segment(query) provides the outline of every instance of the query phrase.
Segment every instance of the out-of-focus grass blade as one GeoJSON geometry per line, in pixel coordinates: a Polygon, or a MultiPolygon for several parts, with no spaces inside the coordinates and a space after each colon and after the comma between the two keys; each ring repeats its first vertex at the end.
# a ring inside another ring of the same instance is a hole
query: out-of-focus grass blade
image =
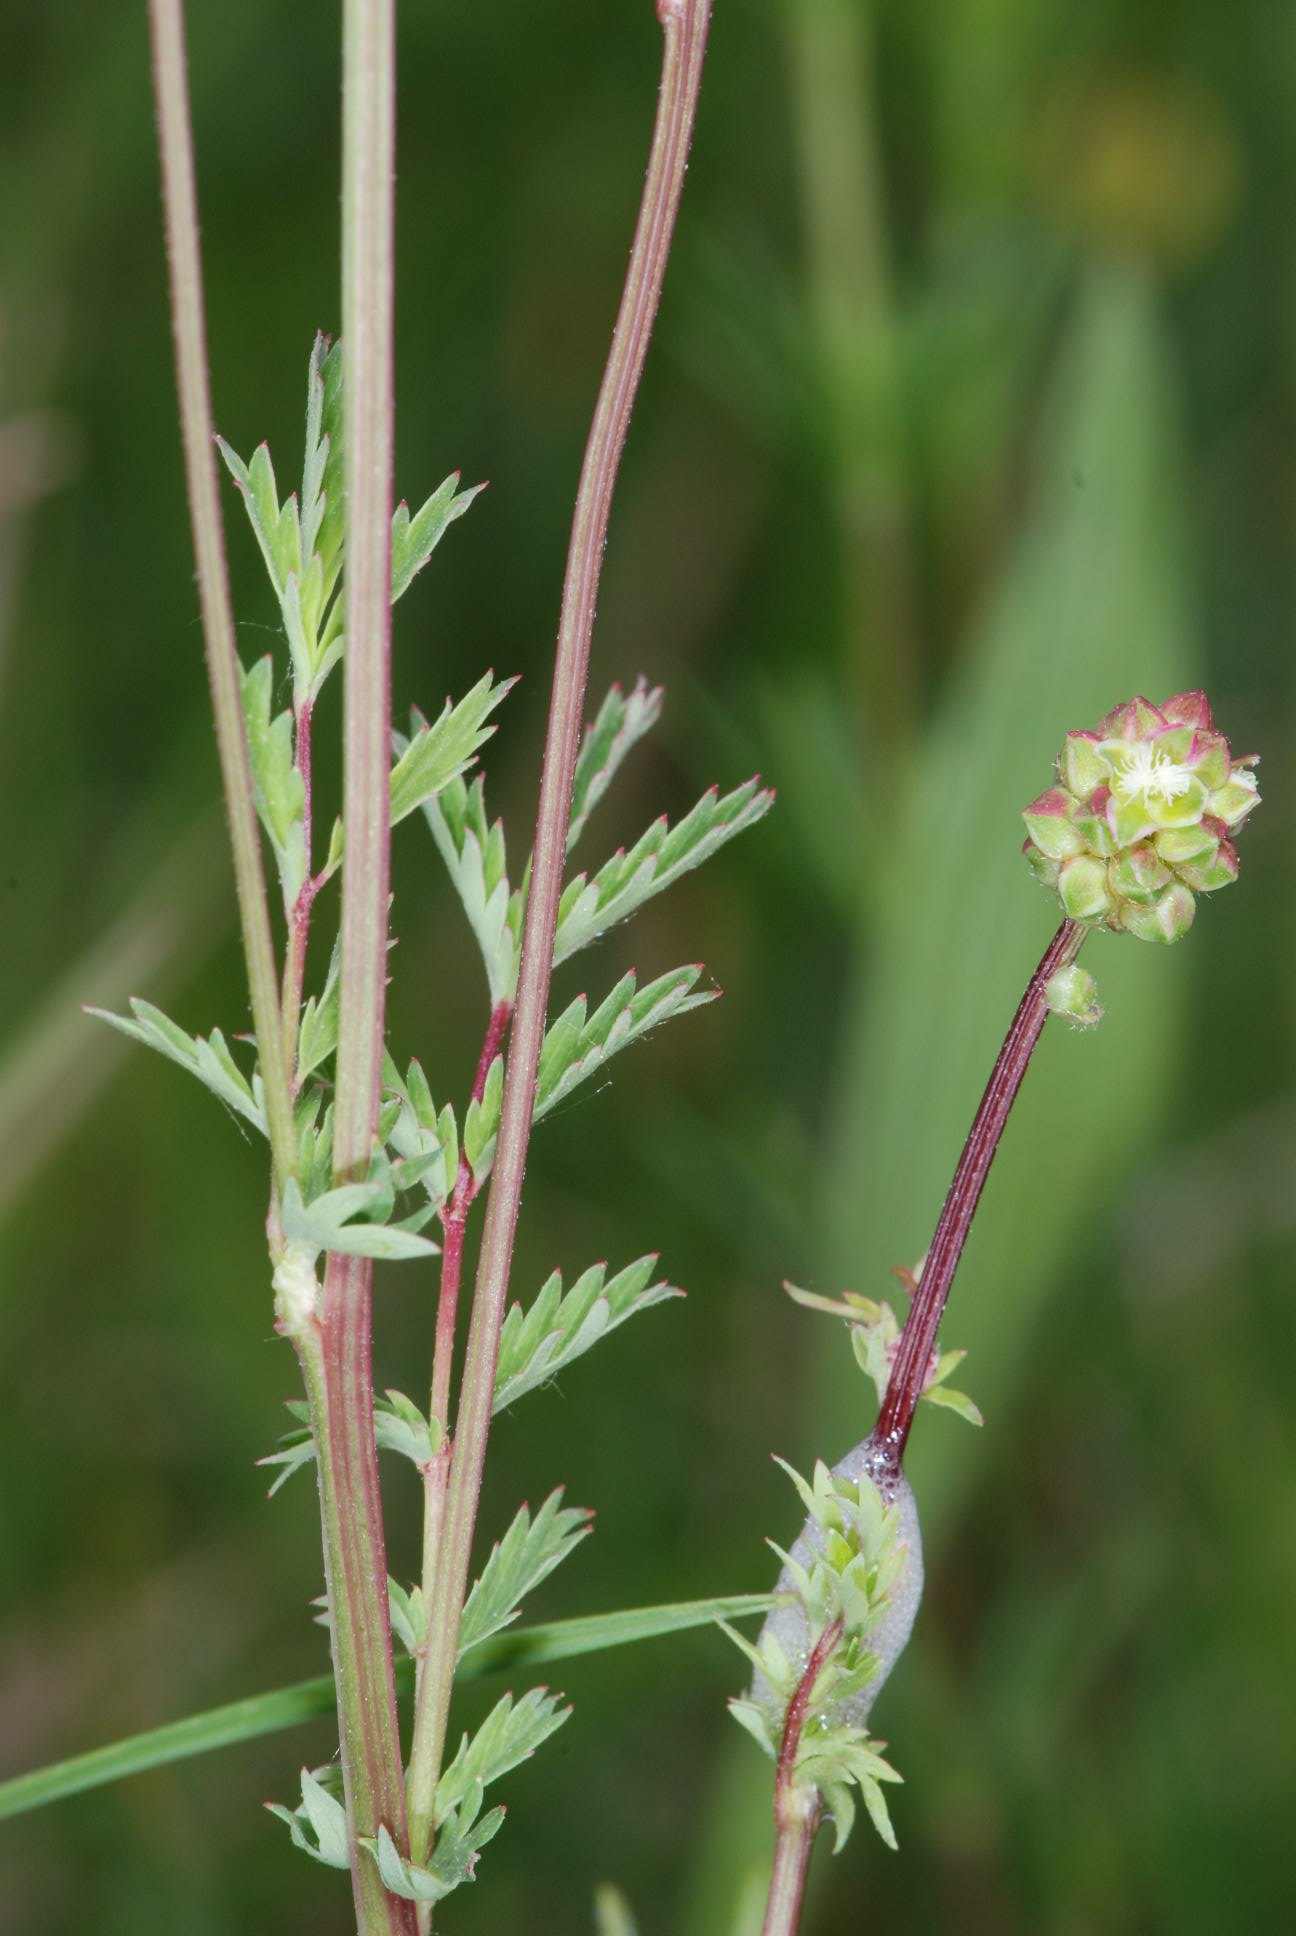
{"type": "Polygon", "coordinates": [[[638,1936],[638,1927],[627,1900],[613,1884],[603,1884],[595,1891],[594,1910],[596,1936],[638,1936]]]}
{"type": "MultiPolygon", "coordinates": [[[[335,1710],[333,1677],[321,1676],[207,1711],[0,1783],[0,1818],[17,1815],[149,1769],[287,1729],[335,1710]]],[[[458,1670],[460,1678],[474,1678],[505,1669],[553,1662],[711,1624],[718,1618],[739,1619],[768,1611],[770,1596],[747,1594],[591,1615],[499,1633],[468,1651],[458,1670]]],[[[405,1659],[397,1665],[398,1689],[412,1689],[414,1662],[405,1659]]]]}
{"type": "Polygon", "coordinates": [[[475,1677],[519,1666],[526,1667],[584,1655],[713,1623],[716,1619],[742,1618],[767,1613],[772,1603],[771,1594],[746,1594],[688,1602],[667,1604],[575,1618],[498,1633],[465,1653],[457,1671],[459,1677],[475,1677]]]}
{"type": "Polygon", "coordinates": [[[104,1085],[125,1051],[119,1036],[83,1015],[81,1004],[93,1001],[113,1009],[144,988],[163,993],[203,960],[228,923],[230,910],[210,886],[228,864],[226,838],[219,813],[206,811],[180,835],[109,930],[71,967],[33,1015],[20,1017],[13,1036],[0,1051],[0,1220],[21,1196],[24,1188],[104,1085]]]}

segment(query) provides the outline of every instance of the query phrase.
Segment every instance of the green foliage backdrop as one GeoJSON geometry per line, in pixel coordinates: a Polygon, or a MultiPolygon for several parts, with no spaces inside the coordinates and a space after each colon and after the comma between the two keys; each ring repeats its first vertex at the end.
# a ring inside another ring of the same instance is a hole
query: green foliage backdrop
{"type": "MultiPolygon", "coordinates": [[[[606,812],[615,839],[756,767],[780,788],[777,813],[602,949],[593,990],[703,954],[726,999],[676,1026],[564,1105],[536,1138],[519,1235],[518,1288],[662,1245],[662,1272],[687,1290],[496,1429],[484,1517],[501,1531],[520,1496],[597,1506],[596,1534],[546,1590],[543,1617],[768,1586],[764,1533],[796,1530],[772,1449],[804,1468],[861,1436],[870,1398],[839,1336],[783,1298],[780,1280],[876,1295],[922,1250],[999,1037],[1052,922],[1018,855],[1019,821],[1063,735],[1129,695],[1206,683],[1237,751],[1260,750],[1266,806],[1244,841],[1242,885],[1175,952],[1093,943],[1106,1020],[1093,1038],[1050,1031],[991,1180],[946,1325],[986,1431],[924,1414],[912,1452],[930,1570],[917,1636],[875,1714],[907,1781],[892,1797],[898,1855],[859,1835],[835,1864],[819,1851],[807,1931],[1144,1932],[1287,1928],[1296,1917],[1287,1828],[1296,1799],[1296,1500],[1292,845],[1296,25],[1284,11],[979,0],[720,0],[676,255],[615,509],[592,679],[664,683],[665,717],[606,812]]],[[[126,1051],[78,1010],[152,995],[191,1028],[245,1028],[174,413],[143,7],[123,0],[6,0],[0,28],[0,1775],[324,1667],[317,1526],[299,1482],[267,1505],[264,1472],[297,1371],[272,1332],[260,1219],[264,1160],[163,1060],[126,1051]]],[[[534,791],[571,498],[641,182],[659,51],[649,0],[401,4],[397,476],[491,484],[396,615],[397,703],[521,673],[486,756],[492,801],[520,847],[534,791]]],[[[454,1929],[589,1930],[595,1882],[616,1880],[650,1936],[746,1936],[743,1893],[769,1856],[768,1771],[723,1713],[736,1658],[706,1632],[565,1665],[575,1717],[510,1794],[510,1828],[454,1929]]],[[[217,423],[236,450],[298,448],[302,370],[316,328],[337,329],[338,21],[299,2],[188,9],[217,423]]],[[[328,1723],[172,1768],[0,1828],[0,1931],[188,1936],[345,1929],[346,1897],[258,1808],[332,1747],[328,1723]]],[[[419,1048],[437,1095],[466,1090],[481,1029],[479,972],[423,829],[396,847],[394,1034],[419,1048]]],[[[406,1265],[378,1300],[378,1385],[422,1378],[432,1280],[406,1265]]],[[[245,660],[270,647],[279,618],[231,492],[226,517],[245,660]]],[[[390,1473],[390,1542],[407,1575],[417,1548],[416,1497],[390,1473]]],[[[328,702],[316,733],[324,792],[337,785],[328,702]]],[[[585,984],[558,974],[554,1013],[585,984]]],[[[508,1683],[470,1691],[483,1716],[508,1683]]]]}

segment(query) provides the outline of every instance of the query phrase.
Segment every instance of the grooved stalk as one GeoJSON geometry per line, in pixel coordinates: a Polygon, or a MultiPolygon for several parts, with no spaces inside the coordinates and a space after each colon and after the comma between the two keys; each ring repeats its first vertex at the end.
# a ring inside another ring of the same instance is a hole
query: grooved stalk
{"type": "Polygon", "coordinates": [[[358,1936],[414,1936],[413,1907],[386,1894],[373,1859],[356,1845],[359,1835],[373,1837],[384,1823],[403,1849],[405,1810],[386,1587],[387,1569],[372,1418],[371,1325],[371,1262],[335,1254],[329,1257],[320,1315],[294,1337],[309,1401],[316,1446],[324,1557],[358,1936]]]}
{"type": "Polygon", "coordinates": [[[181,0],[150,0],[150,22],[178,392],[190,514],[207,662],[259,1064],[264,1087],[271,1150],[280,1185],[298,1170],[290,1071],[283,1041],[276,971],[241,698],[241,682],[228,581],[215,459],[207,359],[198,217],[181,0]]]}
{"type": "MultiPolygon", "coordinates": [[[[346,523],[346,647],[344,663],[344,822],[338,1048],[336,1058],[334,1177],[339,1182],[365,1176],[378,1127],[385,1013],[390,831],[390,576],[395,0],[345,0],[343,15],[342,307],[343,311],[346,523]]],[[[316,1389],[312,1391],[355,1907],[361,1936],[413,1936],[413,1906],[388,1895],[360,1841],[385,1825],[402,1851],[407,1847],[403,1771],[396,1711],[383,1524],[374,1436],[371,1361],[372,1262],[331,1253],[326,1268],[316,1389]]]]}
{"type": "MultiPolygon", "coordinates": [[[[433,1602],[441,1549],[452,1449],[449,1420],[452,1367],[467,1218],[477,1190],[468,1156],[461,1150],[458,1173],[452,1197],[444,1216],[444,1238],[434,1351],[429,1418],[440,1431],[441,1444],[424,1472],[424,1512],[422,1546],[421,1589],[425,1608],[433,1602]]],[[[479,1057],[471,1099],[480,1104],[490,1069],[502,1043],[513,1008],[506,999],[493,1008],[479,1057]]],[[[422,1684],[429,1658],[436,1655],[439,1635],[429,1629],[426,1647],[418,1662],[416,1688],[422,1684]]]]}
{"type": "Polygon", "coordinates": [[[951,1285],[999,1141],[1049,1012],[1043,990],[1055,971],[1075,960],[1089,931],[1088,926],[1064,919],[1033,974],[1015,1014],[978,1109],[951,1183],[901,1337],[873,1438],[897,1469],[900,1464],[951,1285]]]}
{"type": "Polygon", "coordinates": [[[545,1020],[591,635],[614,484],[668,258],[696,110],[711,0],[657,0],[664,37],[662,80],[647,176],[623,295],[583,463],[568,554],[519,981],[487,1219],[478,1269],[434,1600],[427,1613],[436,1648],[419,1689],[409,1781],[411,1848],[416,1861],[426,1854],[431,1834],[436,1783],[439,1779],[492,1403],[496,1367],[545,1020]]]}
{"type": "Polygon", "coordinates": [[[794,1936],[799,1925],[810,1856],[819,1820],[818,1798],[813,1792],[807,1797],[805,1811],[798,1815],[790,1814],[778,1822],[774,1862],[762,1936],[794,1936]]]}
{"type": "Polygon", "coordinates": [[[391,519],[394,98],[394,0],[346,0],[344,15],[343,209],[342,275],[346,518],[346,631],[344,709],[344,839],[339,1023],[334,1142],[335,1179],[339,1182],[365,1176],[378,1123],[386,992],[390,831],[390,523],[391,519]]]}
{"type": "Polygon", "coordinates": [[[816,1789],[796,1784],[796,1763],[809,1705],[816,1680],[841,1639],[843,1622],[840,1616],[826,1628],[813,1649],[788,1706],[778,1760],[775,1785],[776,1846],[762,1936],[796,1936],[811,1852],[819,1822],[822,1801],[816,1789]]]}

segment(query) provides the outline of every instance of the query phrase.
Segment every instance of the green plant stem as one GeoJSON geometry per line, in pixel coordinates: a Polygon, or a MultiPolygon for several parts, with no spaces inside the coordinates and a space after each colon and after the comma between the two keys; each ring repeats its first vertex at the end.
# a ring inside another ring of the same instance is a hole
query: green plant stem
{"type": "MultiPolygon", "coordinates": [[[[345,0],[343,16],[342,308],[345,350],[346,636],[344,703],[344,825],[338,1044],[336,1058],[334,1174],[338,1183],[366,1176],[378,1126],[385,1015],[390,841],[390,577],[395,0],[345,0]]],[[[296,1338],[310,1401],[318,1458],[322,1524],[354,1898],[359,1936],[411,1936],[416,1924],[411,1905],[386,1894],[373,1859],[358,1845],[385,1825],[402,1851],[406,1845],[403,1771],[396,1710],[384,1534],[373,1421],[371,1261],[331,1253],[328,1258],[321,1307],[296,1338]]]]}
{"type": "Polygon", "coordinates": [[[435,1792],[440,1773],[493,1395],[497,1360],[546,1013],[591,636],[613,488],[664,277],[692,134],[710,14],[710,0],[657,0],[665,40],[661,87],[649,166],[623,295],[587,446],[576,503],[566,571],[516,1007],[488,1211],[476,1283],[434,1599],[427,1612],[431,1651],[416,1706],[409,1786],[411,1849],[415,1861],[425,1859],[432,1831],[435,1792]]]}
{"type": "Polygon", "coordinates": [[[150,0],[154,77],[179,400],[191,522],[208,669],[258,1056],[265,1093],[271,1150],[280,1185],[298,1169],[290,1073],[284,1049],[277,978],[242,707],[240,675],[227,574],[215,460],[207,363],[198,220],[181,0],[150,0]]]}
{"type": "Polygon", "coordinates": [[[334,1172],[338,1183],[366,1176],[379,1112],[387,972],[391,753],[390,670],[394,109],[394,0],[345,0],[342,231],[346,524],[344,748],[344,827],[339,1026],[336,1070],[334,1172]]]}
{"type": "Polygon", "coordinates": [[[890,1463],[899,1468],[957,1266],[998,1144],[1048,1015],[1045,988],[1053,973],[1076,959],[1090,927],[1064,919],[1030,979],[1004,1041],[956,1168],[903,1330],[873,1438],[890,1463]]]}
{"type": "Polygon", "coordinates": [[[404,1796],[386,1586],[387,1572],[372,1417],[370,1261],[332,1254],[328,1263],[321,1311],[294,1337],[310,1407],[316,1444],[325,1569],[358,1936],[409,1936],[415,1927],[411,1906],[387,1895],[371,1857],[357,1847],[357,1836],[375,1836],[381,1823],[403,1844],[404,1796]]]}
{"type": "Polygon", "coordinates": [[[819,1822],[819,1800],[814,1790],[803,1793],[801,1813],[790,1811],[778,1819],[774,1864],[761,1936],[794,1936],[799,1925],[810,1856],[819,1822]]]}

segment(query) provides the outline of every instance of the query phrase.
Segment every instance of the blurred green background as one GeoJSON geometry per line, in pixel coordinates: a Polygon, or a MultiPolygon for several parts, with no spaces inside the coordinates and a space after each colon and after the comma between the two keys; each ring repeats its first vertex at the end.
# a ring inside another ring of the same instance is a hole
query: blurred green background
{"type": "MultiPolygon", "coordinates": [[[[559,980],[558,997],[703,955],[726,1000],[618,1062],[608,1083],[538,1132],[521,1222],[514,1291],[529,1299],[548,1271],[657,1249],[689,1301],[654,1312],[502,1421],[492,1441],[483,1533],[558,1483],[598,1512],[597,1535],[534,1601],[533,1617],[765,1586],[799,1514],[769,1455],[838,1457],[871,1423],[872,1401],[836,1328],[789,1305],[780,1280],[888,1295],[887,1269],[921,1253],[1002,1031],[1052,922],[1019,857],[1019,807],[1044,785],[1061,736],[1131,694],[1206,684],[1237,751],[1262,751],[1265,807],[1244,836],[1242,881],[1172,954],[1101,936],[1090,949],[1108,1016],[1094,1038],[1049,1031],[992,1178],[946,1324],[988,1427],[924,1415],[910,1458],[927,1534],[928,1590],[916,1636],[875,1717],[904,1773],[893,1856],[862,1827],[839,1860],[816,1853],[810,1932],[1208,1932],[1296,1927],[1296,1430],[1289,1393],[1293,1349],[1292,564],[1296,509],[1296,14],[1148,0],[718,0],[700,123],[666,295],[615,508],[592,680],[663,680],[668,714],[598,818],[596,847],[759,767],[780,787],[777,814],[559,980]]],[[[263,1241],[264,1161],[194,1084],[82,1018],[78,1003],[150,994],[193,1029],[246,1027],[175,426],[143,4],[132,0],[5,0],[0,47],[0,1775],[324,1667],[317,1518],[302,1481],[268,1506],[253,1461],[282,1431],[296,1368],[272,1332],[263,1241]]],[[[420,498],[453,466],[492,485],[398,611],[397,700],[434,707],[490,665],[524,675],[485,762],[516,855],[528,840],[570,503],[627,250],[652,117],[659,42],[649,0],[401,1],[397,489],[420,498]]],[[[739,1661],[707,1633],[569,1666],[575,1720],[507,1785],[508,1826],[443,1920],[450,1931],[589,1931],[593,1884],[615,1878],[650,1936],[749,1936],[770,1849],[769,1770],[724,1715],[739,1661]]],[[[241,451],[267,435],[284,476],[299,464],[306,359],[315,328],[336,329],[338,9],[189,6],[216,422],[241,451]]],[[[345,1931],[345,1886],[295,1855],[260,1806],[334,1745],[323,1723],[0,1826],[0,1930],[34,1935],[345,1931]]],[[[422,1056],[438,1097],[466,1092],[485,1015],[480,974],[425,830],[410,821],[397,841],[392,1046],[422,1056]]],[[[425,1387],[432,1279],[392,1271],[378,1300],[377,1382],[425,1387]]],[[[244,656],[279,647],[254,542],[225,494],[244,656]]],[[[405,1468],[387,1474],[392,1567],[414,1572],[417,1505],[405,1468]]]]}

